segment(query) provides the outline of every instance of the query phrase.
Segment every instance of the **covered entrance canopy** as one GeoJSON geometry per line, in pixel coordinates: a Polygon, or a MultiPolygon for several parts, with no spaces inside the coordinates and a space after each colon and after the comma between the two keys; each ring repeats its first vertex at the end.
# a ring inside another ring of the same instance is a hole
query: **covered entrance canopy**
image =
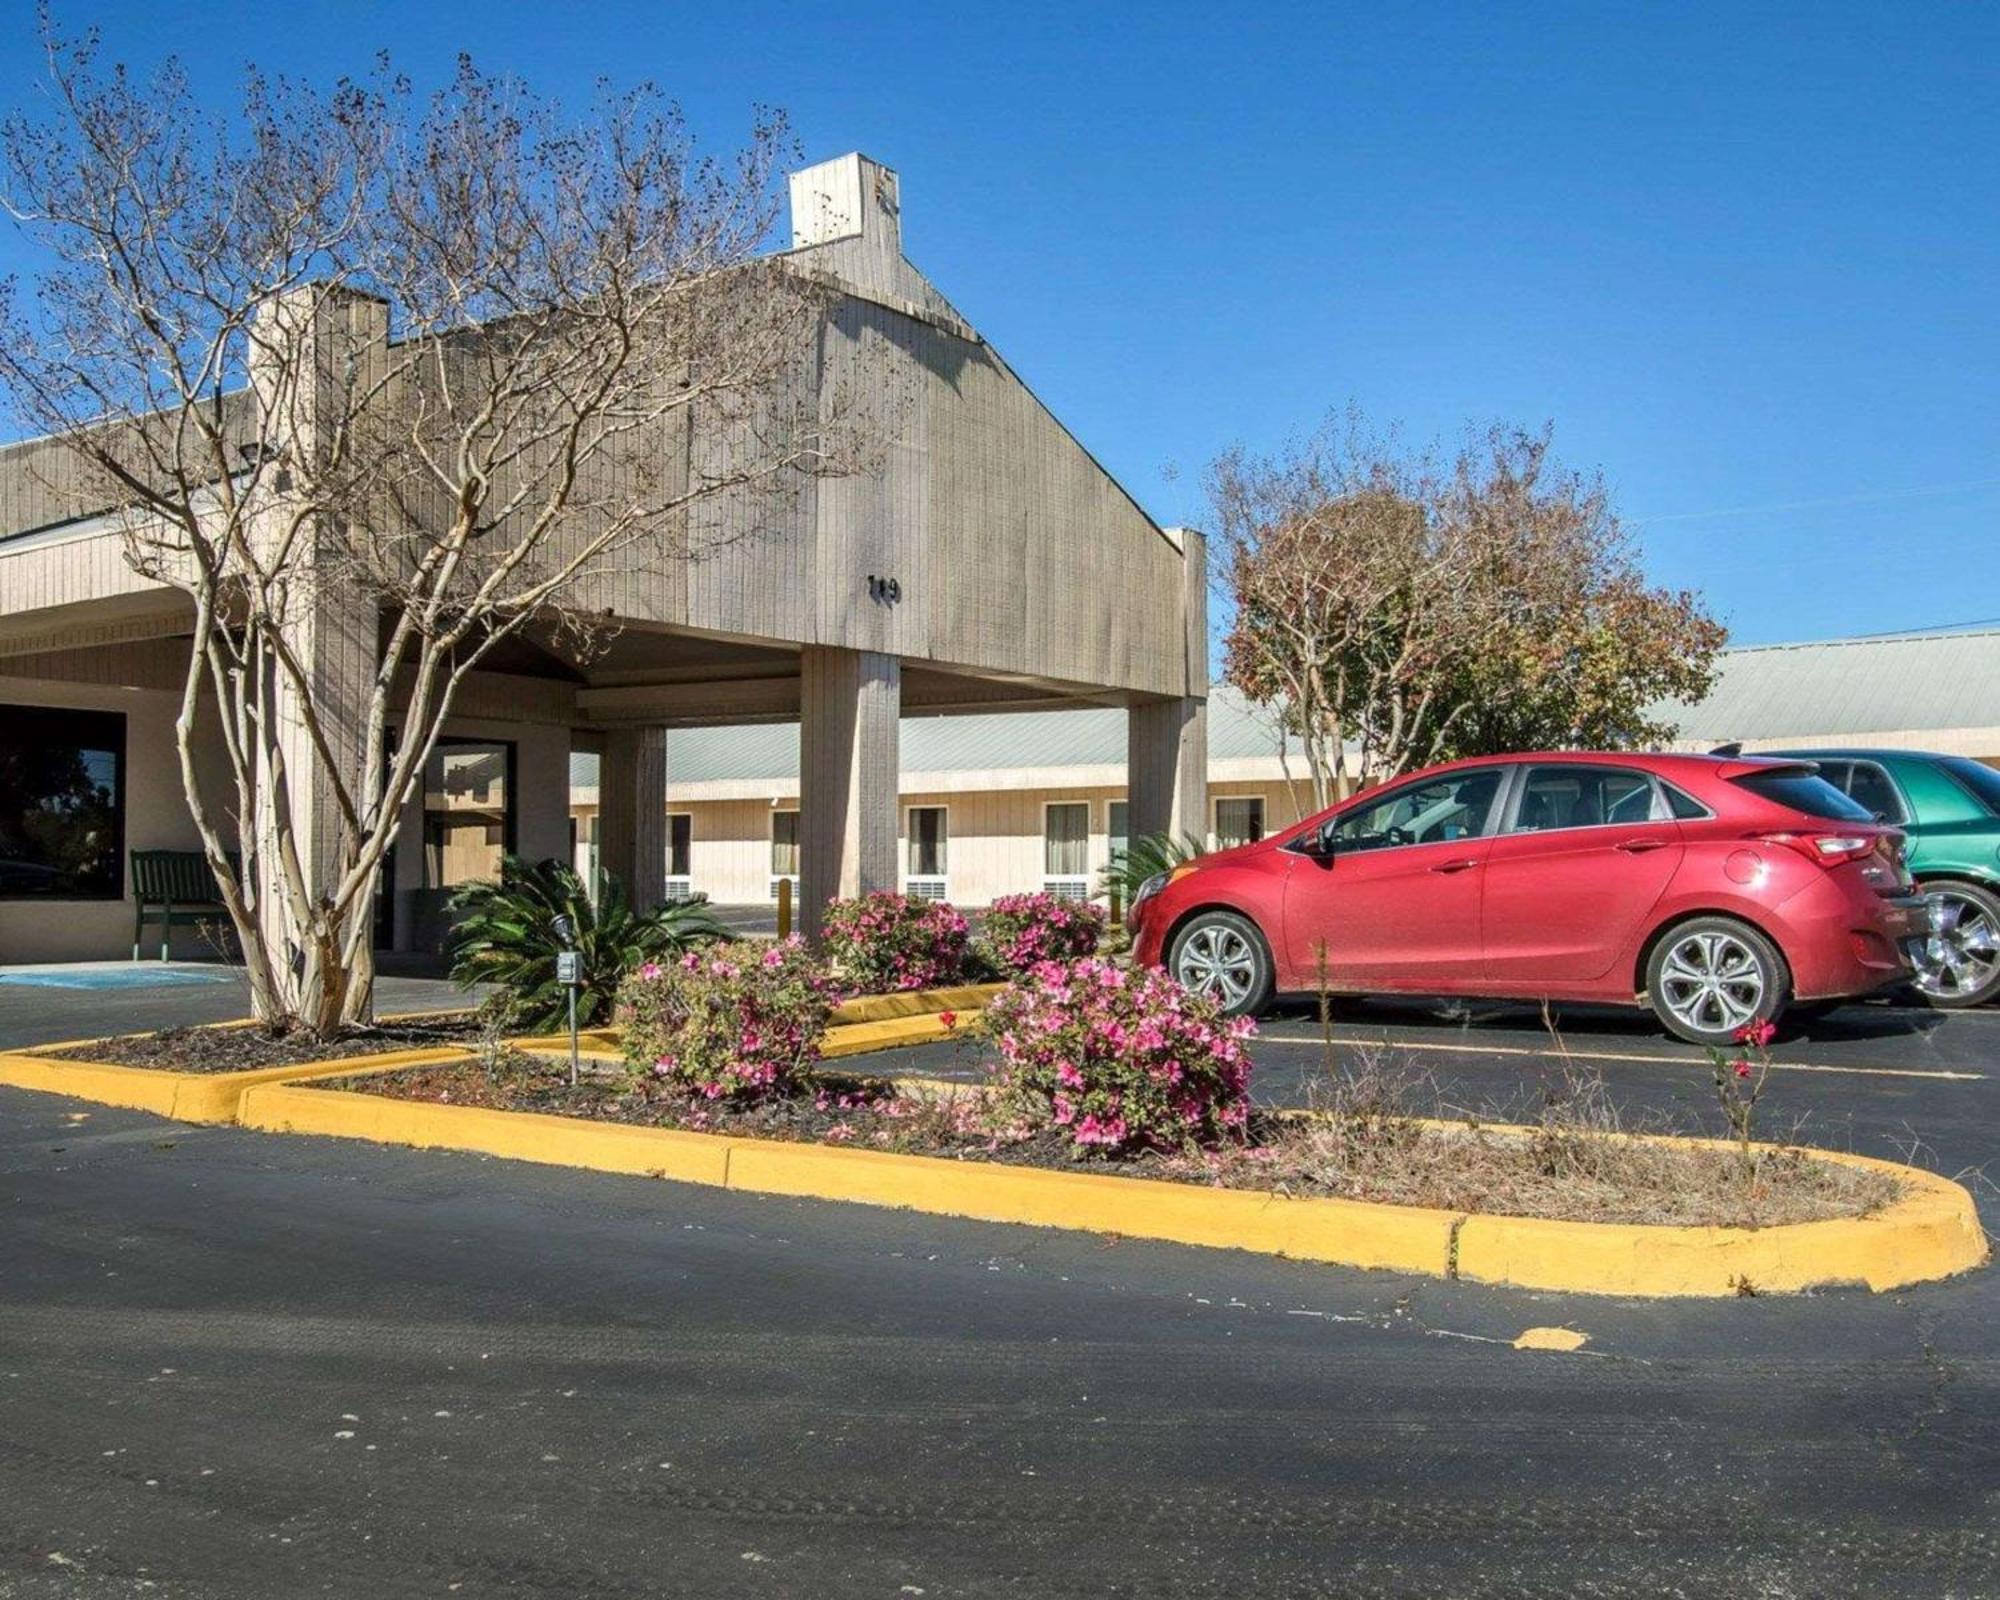
{"type": "MultiPolygon", "coordinates": [[[[573,746],[601,753],[601,860],[643,904],[663,894],[668,845],[666,799],[675,728],[755,721],[800,724],[800,913],[809,932],[827,899],[897,886],[898,720],[903,715],[1113,705],[1127,710],[1131,830],[1200,830],[1205,810],[1205,548],[1199,534],[1158,527],[1039,401],[981,336],[902,255],[896,174],[853,154],[792,176],[793,262],[836,285],[811,362],[819,383],[834,387],[863,372],[896,390],[893,436],[868,472],[810,483],[785,515],[690,561],[636,559],[590,578],[566,602],[607,627],[587,650],[568,647],[561,627],[531,629],[467,677],[445,735],[479,743],[505,800],[469,798],[463,827],[504,828],[507,845],[530,857],[568,856],[568,755],[573,746]]],[[[196,846],[170,733],[187,662],[188,602],[130,569],[108,508],[77,504],[58,444],[33,441],[0,452],[0,705],[75,707],[124,717],[110,850],[196,846]]],[[[0,888],[0,959],[66,959],[121,950],[130,924],[121,865],[115,893],[60,896],[0,888]],[[56,897],[79,907],[59,930],[35,907],[56,897]]],[[[354,702],[378,666],[381,622],[331,593],[300,637],[322,716],[354,702]]],[[[427,860],[466,842],[450,827],[428,841],[419,797],[398,838],[396,888],[422,890],[427,860]]],[[[339,821],[309,789],[291,797],[302,834],[330,857],[339,821]]],[[[362,299],[342,308],[344,337],[387,339],[387,311],[362,299]]],[[[0,814],[2,848],[32,852],[35,829],[0,814]]],[[[413,911],[390,917],[399,947],[424,934],[413,911]]],[[[52,800],[26,792],[0,801],[28,815],[52,800]]]]}

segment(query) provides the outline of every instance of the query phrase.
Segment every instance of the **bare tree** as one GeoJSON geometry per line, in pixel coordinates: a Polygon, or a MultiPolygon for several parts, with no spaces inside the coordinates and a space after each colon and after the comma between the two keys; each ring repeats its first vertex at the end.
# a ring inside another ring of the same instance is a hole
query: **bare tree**
{"type": "Polygon", "coordinates": [[[1428,459],[1404,460],[1351,417],[1330,424],[1301,447],[1269,459],[1232,449],[1213,464],[1208,479],[1234,622],[1225,642],[1225,677],[1251,698],[1273,705],[1305,755],[1316,809],[1332,804],[1366,776],[1400,771],[1453,709],[1440,705],[1430,668],[1465,624],[1465,557],[1428,514],[1440,480],[1428,459]]]}
{"type": "Polygon", "coordinates": [[[370,1013],[372,903],[386,853],[462,683],[500,642],[526,628],[564,633],[581,649],[605,623],[567,602],[609,572],[700,560],[721,540],[754,534],[810,474],[857,469],[865,442],[850,401],[816,382],[813,354],[829,291],[764,248],[777,215],[777,177],[793,151],[781,116],[762,115],[732,159],[701,158],[675,108],[650,87],[602,99],[580,120],[463,60],[450,88],[423,102],[387,72],[323,92],[250,73],[235,116],[206,117],[176,64],[146,82],[94,62],[94,40],[63,41],[44,24],[54,116],[11,120],[0,135],[9,208],[51,259],[35,293],[0,306],[0,374],[24,423],[69,445],[80,506],[116,508],[130,565],[189,597],[192,641],[176,730],[185,795],[242,947],[258,1017],[325,1032],[370,1013]],[[226,752],[226,792],[208,793],[196,751],[205,736],[226,752]],[[343,652],[366,670],[330,674],[343,652]]]}
{"type": "Polygon", "coordinates": [[[1699,698],[1725,635],[1692,594],[1648,586],[1602,482],[1554,466],[1549,434],[1497,428],[1473,437],[1446,466],[1432,452],[1409,454],[1372,436],[1352,413],[1279,457],[1253,458],[1236,449],[1216,461],[1209,478],[1234,621],[1225,644],[1226,676],[1247,695],[1271,702],[1304,748],[1318,805],[1327,805],[1354,786],[1450,757],[1514,749],[1629,746],[1670,736],[1648,709],[1659,700],[1699,698]]]}

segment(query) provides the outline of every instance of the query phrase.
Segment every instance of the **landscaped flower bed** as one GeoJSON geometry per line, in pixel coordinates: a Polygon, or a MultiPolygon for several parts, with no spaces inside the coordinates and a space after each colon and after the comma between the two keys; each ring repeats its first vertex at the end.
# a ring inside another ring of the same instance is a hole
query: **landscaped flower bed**
{"type": "Polygon", "coordinates": [[[1134,972],[1102,960],[1042,964],[992,1002],[975,1052],[986,1078],[966,1089],[816,1071],[831,985],[799,944],[790,944],[699,953],[636,972],[623,990],[625,1063],[599,1062],[574,1086],[562,1059],[522,1053],[401,1068],[354,1081],[364,1094],[695,1132],[847,1145],[958,1160],[1100,1172],[1202,1186],[1389,1203],[1413,1208],[1577,1221],[1756,1227],[1864,1215],[1896,1199],[1896,1180],[1876,1169],[1817,1160],[1807,1154],[1627,1135],[1598,1083],[1546,1094],[1537,1127],[1495,1126],[1496,1117],[1423,1115],[1407,1081],[1377,1060],[1329,1076],[1314,1112],[1252,1113],[1245,1039],[1254,1030],[1156,972],[1134,972]]]}
{"type": "Polygon", "coordinates": [[[576,1086],[561,1059],[516,1053],[499,1062],[458,1061],[399,1070],[355,1082],[372,1095],[696,1132],[836,1144],[959,1160],[1089,1171],[1205,1186],[1560,1220],[1760,1227],[1866,1214],[1896,1198],[1896,1182],[1878,1171],[1822,1161],[1800,1152],[1768,1152],[1752,1161],[1722,1145],[1626,1136],[1598,1083],[1545,1094],[1538,1127],[1500,1126],[1506,1109],[1453,1117],[1413,1096],[1418,1083],[1370,1059],[1351,1073],[1330,1068],[1315,1114],[1252,1112],[1247,1019],[1231,1020],[1157,970],[1134,970],[1100,958],[1039,963],[992,999],[967,1049],[985,1076],[962,1089],[824,1072],[818,1056],[835,984],[797,941],[762,948],[728,947],[640,968],[621,991],[624,1066],[601,1062],[576,1086]]]}
{"type": "Polygon", "coordinates": [[[561,1059],[516,1054],[492,1069],[469,1059],[390,1071],[341,1084],[366,1094],[428,1103],[528,1112],[689,1132],[820,1143],[955,1160],[1089,1172],[1215,1188],[1265,1190],[1303,1198],[1334,1197],[1433,1209],[1578,1221],[1756,1227],[1866,1215],[1895,1200],[1900,1186],[1885,1173],[1815,1159],[1808,1151],[1767,1151],[1755,1187],[1744,1185],[1735,1151],[1726,1145],[1634,1140],[1614,1135],[1549,1135],[1545,1130],[1305,1115],[1251,1114],[1236,1137],[1209,1150],[1146,1150],[1121,1156],[1082,1155],[1067,1128],[1020,1120],[1017,1104],[979,1088],[944,1089],[843,1074],[818,1073],[788,1094],[748,1100],[708,1100],[614,1070],[597,1070],[573,1088],[561,1059]]]}

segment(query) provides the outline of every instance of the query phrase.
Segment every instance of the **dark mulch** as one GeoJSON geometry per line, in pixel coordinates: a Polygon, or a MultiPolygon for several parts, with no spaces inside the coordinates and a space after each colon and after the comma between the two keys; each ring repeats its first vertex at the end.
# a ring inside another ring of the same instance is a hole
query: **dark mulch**
{"type": "Polygon", "coordinates": [[[586,1062],[582,1081],[571,1087],[565,1060],[511,1051],[493,1068],[478,1060],[445,1062],[339,1082],[337,1086],[392,1098],[541,1113],[623,1124],[807,1141],[841,1140],[840,1127],[875,1131],[901,1120],[887,1110],[899,1104],[893,1084],[839,1073],[819,1073],[810,1092],[744,1105],[693,1098],[673,1091],[655,1092],[644,1078],[633,1086],[622,1071],[586,1062]]]}
{"type": "Polygon", "coordinates": [[[323,1040],[301,1032],[278,1036],[258,1026],[177,1028],[121,1037],[73,1049],[39,1053],[56,1058],[201,1074],[215,1074],[310,1064],[413,1048],[467,1044],[477,1040],[481,1029],[470,1013],[458,1013],[436,1018],[355,1028],[323,1040]]]}

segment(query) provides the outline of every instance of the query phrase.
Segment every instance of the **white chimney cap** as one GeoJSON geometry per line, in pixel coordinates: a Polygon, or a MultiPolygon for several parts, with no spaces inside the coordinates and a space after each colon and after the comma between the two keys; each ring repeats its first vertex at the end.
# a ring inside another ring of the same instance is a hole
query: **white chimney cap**
{"type": "Polygon", "coordinates": [[[884,243],[900,255],[900,201],[898,176],[894,171],[858,153],[850,153],[789,175],[793,249],[798,249],[851,237],[864,237],[884,243]]]}

